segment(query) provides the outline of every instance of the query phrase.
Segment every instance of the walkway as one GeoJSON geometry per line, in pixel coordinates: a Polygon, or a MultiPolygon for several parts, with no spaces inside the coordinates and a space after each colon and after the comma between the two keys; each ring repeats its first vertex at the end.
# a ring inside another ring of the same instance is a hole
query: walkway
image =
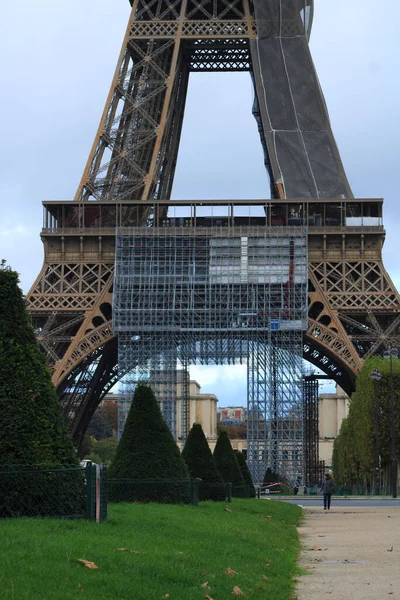
{"type": "Polygon", "coordinates": [[[346,508],[342,506],[338,500],[329,511],[323,511],[322,506],[304,509],[305,518],[299,530],[303,550],[300,559],[300,566],[307,571],[307,575],[298,577],[296,600],[320,600],[325,598],[339,600],[375,600],[386,599],[400,600],[400,508],[390,506],[346,508]]]}

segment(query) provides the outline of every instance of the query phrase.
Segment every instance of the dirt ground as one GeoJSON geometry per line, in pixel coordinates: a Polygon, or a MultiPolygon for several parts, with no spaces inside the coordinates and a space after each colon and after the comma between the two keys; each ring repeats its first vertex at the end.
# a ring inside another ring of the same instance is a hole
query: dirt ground
{"type": "Polygon", "coordinates": [[[295,600],[318,600],[325,598],[339,600],[374,600],[387,599],[400,600],[400,507],[372,507],[342,508],[336,504],[328,512],[319,507],[304,508],[305,518],[299,530],[302,547],[300,566],[306,570],[307,574],[298,578],[295,600]]]}

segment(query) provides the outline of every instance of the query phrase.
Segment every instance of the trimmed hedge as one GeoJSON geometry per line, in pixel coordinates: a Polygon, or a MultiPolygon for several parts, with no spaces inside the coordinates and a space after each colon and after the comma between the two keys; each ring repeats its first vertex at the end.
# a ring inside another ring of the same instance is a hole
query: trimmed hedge
{"type": "MultiPolygon", "coordinates": [[[[51,376],[46,364],[45,358],[38,345],[33,329],[30,324],[22,292],[18,285],[18,274],[5,266],[4,260],[0,270],[0,465],[13,468],[29,466],[35,468],[52,468],[63,465],[79,466],[77,455],[60,410],[57,393],[51,381],[51,376]]],[[[40,493],[32,493],[31,500],[26,507],[26,512],[20,507],[18,514],[32,514],[35,508],[32,503],[38,502],[38,510],[42,510],[40,497],[49,498],[55,496],[54,503],[63,511],[63,492],[51,477],[41,479],[40,493]]],[[[12,498],[20,492],[24,495],[22,480],[18,479],[11,495],[3,495],[2,512],[16,514],[12,498]]],[[[72,477],[69,482],[71,497],[79,498],[84,495],[84,483],[81,473],[77,472],[76,477],[72,477]]],[[[74,512],[74,507],[69,505],[66,510],[74,512]]]]}
{"type": "Polygon", "coordinates": [[[163,418],[155,396],[151,388],[143,384],[139,384],[135,391],[123,433],[117,448],[115,456],[108,471],[109,491],[109,497],[112,502],[127,501],[159,501],[160,497],[156,487],[139,485],[132,483],[149,481],[168,482],[168,488],[164,488],[162,502],[187,502],[187,491],[182,489],[182,480],[188,479],[188,472],[178,447],[168,427],[163,418]]]}
{"type": "Polygon", "coordinates": [[[182,453],[182,456],[189,470],[191,477],[199,478],[203,481],[199,484],[199,500],[225,500],[225,488],[219,487],[224,483],[221,475],[218,470],[213,456],[201,426],[200,424],[194,424],[190,431],[182,453]]]}
{"type": "Polygon", "coordinates": [[[240,468],[233,450],[226,430],[221,430],[214,450],[214,456],[217,467],[224,481],[232,483],[232,495],[238,497],[247,497],[247,489],[240,468]]]}
{"type": "Polygon", "coordinates": [[[251,475],[250,471],[249,471],[247,463],[241,451],[237,451],[235,454],[239,466],[245,483],[248,487],[249,497],[255,498],[256,494],[251,475]]]}

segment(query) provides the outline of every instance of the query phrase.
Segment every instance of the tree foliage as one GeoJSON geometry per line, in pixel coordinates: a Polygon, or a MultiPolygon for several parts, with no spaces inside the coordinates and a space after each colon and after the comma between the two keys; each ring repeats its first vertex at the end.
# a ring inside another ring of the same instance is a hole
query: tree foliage
{"type": "Polygon", "coordinates": [[[191,476],[196,478],[200,478],[202,481],[199,487],[199,500],[205,500],[209,499],[213,500],[224,499],[225,493],[220,486],[223,484],[223,479],[217,468],[214,457],[211,451],[204,433],[200,424],[194,424],[189,433],[182,454],[191,476]]]}
{"type": "MultiPolygon", "coordinates": [[[[391,414],[390,361],[381,357],[376,356],[367,360],[358,375],[356,383],[356,390],[351,397],[348,417],[343,421],[339,435],[334,442],[333,461],[333,469],[336,483],[340,486],[348,486],[362,480],[367,484],[372,484],[375,465],[375,418],[377,413],[379,422],[379,451],[383,468],[389,465],[391,460],[391,414]],[[379,382],[375,382],[371,377],[372,370],[377,369],[382,377],[379,382]]],[[[400,456],[400,360],[392,359],[395,414],[395,427],[397,460],[400,456]]]]}
{"type": "Polygon", "coordinates": [[[239,466],[235,454],[233,450],[226,430],[221,430],[218,437],[214,452],[214,456],[217,467],[224,481],[232,483],[232,494],[241,496],[244,495],[245,483],[239,466]]]}
{"type": "Polygon", "coordinates": [[[58,397],[43,355],[39,348],[26,310],[23,296],[18,284],[18,273],[3,267],[0,271],[0,409],[1,413],[0,446],[0,460],[2,464],[78,464],[78,459],[59,407],[58,397]]]}
{"type": "Polygon", "coordinates": [[[109,469],[108,476],[110,483],[110,493],[114,489],[113,500],[149,500],[171,502],[183,500],[181,486],[175,483],[188,477],[188,472],[183,459],[172,435],[161,414],[160,409],[153,392],[150,387],[140,384],[136,388],[123,433],[119,442],[114,459],[109,469]],[[156,494],[152,497],[151,486],[143,486],[143,494],[139,486],[125,484],[126,494],[123,495],[121,485],[112,487],[111,480],[139,481],[154,480],[171,483],[163,486],[163,495],[161,499],[159,488],[156,494]]]}
{"type": "Polygon", "coordinates": [[[110,464],[113,460],[115,456],[118,443],[117,438],[109,437],[109,438],[98,440],[91,438],[91,443],[90,452],[84,458],[90,460],[99,464],[110,464]]]}
{"type": "MultiPolygon", "coordinates": [[[[30,324],[22,292],[18,285],[18,274],[5,266],[3,261],[0,271],[0,412],[1,416],[0,433],[0,465],[30,465],[36,467],[66,464],[79,466],[78,459],[59,407],[58,397],[43,355],[38,346],[33,329],[30,324]]],[[[42,485],[44,494],[58,494],[57,485],[48,485],[45,480],[42,485]]],[[[77,481],[77,486],[81,486],[81,481],[77,481]]]]}
{"type": "Polygon", "coordinates": [[[249,471],[247,463],[241,451],[236,452],[235,454],[245,483],[248,487],[249,492],[249,496],[254,498],[256,494],[251,475],[250,471],[249,471]]]}

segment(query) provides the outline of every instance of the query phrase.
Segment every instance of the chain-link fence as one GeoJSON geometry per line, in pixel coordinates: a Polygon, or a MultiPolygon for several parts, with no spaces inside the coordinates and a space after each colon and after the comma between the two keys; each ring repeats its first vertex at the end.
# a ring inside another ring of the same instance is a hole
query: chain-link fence
{"type": "Polygon", "coordinates": [[[89,462],[84,469],[80,466],[52,465],[42,465],[38,466],[26,465],[14,465],[0,466],[0,518],[35,517],[86,518],[90,520],[100,520],[100,512],[105,518],[107,506],[99,504],[96,515],[96,481],[99,488],[99,478],[96,479],[96,467],[89,462]]]}
{"type": "MultiPolygon", "coordinates": [[[[210,483],[197,478],[191,478],[189,479],[167,480],[154,479],[148,480],[112,479],[108,479],[108,501],[117,503],[120,502],[146,502],[169,503],[173,504],[180,503],[197,505],[199,501],[209,500],[225,502],[230,502],[232,497],[232,485],[229,483],[210,483]]],[[[243,494],[245,490],[241,490],[243,494]]]]}
{"type": "Polygon", "coordinates": [[[143,480],[121,479],[108,479],[108,501],[113,503],[124,502],[148,502],[169,503],[173,504],[178,503],[187,503],[195,504],[198,502],[197,491],[198,486],[197,482],[189,479],[164,480],[156,479],[143,480]]]}

